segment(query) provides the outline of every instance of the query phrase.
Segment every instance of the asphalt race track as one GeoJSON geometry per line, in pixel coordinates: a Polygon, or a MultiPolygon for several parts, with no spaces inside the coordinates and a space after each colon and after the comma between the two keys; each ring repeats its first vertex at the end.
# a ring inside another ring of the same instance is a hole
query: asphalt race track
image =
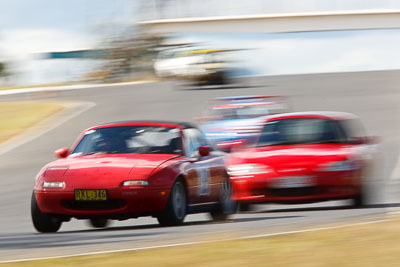
{"type": "MultiPolygon", "coordinates": [[[[400,147],[400,71],[325,74],[248,78],[223,87],[185,87],[175,82],[152,83],[71,90],[47,93],[29,93],[1,96],[0,101],[43,99],[95,103],[95,106],[63,123],[59,126],[28,142],[5,153],[0,153],[0,261],[24,258],[52,256],[106,250],[130,248],[231,237],[286,231],[323,224],[384,218],[387,211],[395,209],[400,206],[400,172],[396,168],[400,147]],[[376,165],[376,171],[368,177],[369,206],[363,209],[348,209],[346,201],[338,201],[304,205],[258,205],[254,211],[235,215],[229,221],[222,223],[212,223],[205,214],[187,216],[185,225],[178,227],[159,227],[155,218],[143,218],[111,223],[111,227],[101,230],[91,229],[85,221],[72,220],[68,223],[64,223],[60,231],[54,234],[39,234],[33,228],[30,217],[30,200],[34,177],[43,165],[54,159],[53,152],[57,148],[69,146],[83,129],[104,122],[147,119],[189,121],[201,114],[205,101],[215,97],[248,94],[276,94],[288,96],[292,109],[296,111],[317,110],[337,110],[355,113],[360,116],[370,134],[380,136],[381,144],[378,150],[379,160],[376,165]]],[[[76,113],[78,107],[70,111],[76,113]]]]}

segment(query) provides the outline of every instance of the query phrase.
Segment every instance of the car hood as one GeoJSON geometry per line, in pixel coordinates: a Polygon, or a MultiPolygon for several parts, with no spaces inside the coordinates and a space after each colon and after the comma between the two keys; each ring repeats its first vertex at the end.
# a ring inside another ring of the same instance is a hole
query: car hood
{"type": "Polygon", "coordinates": [[[324,163],[348,159],[351,154],[352,149],[350,145],[336,144],[313,144],[309,145],[296,145],[274,146],[249,148],[239,152],[233,153],[229,164],[246,164],[251,163],[264,164],[276,170],[294,170],[292,171],[308,170],[314,168],[314,167],[324,163]]]}
{"type": "Polygon", "coordinates": [[[66,158],[58,160],[48,166],[45,173],[46,177],[64,176],[67,177],[80,177],[80,179],[84,179],[84,177],[104,177],[117,176],[126,178],[129,177],[135,177],[141,179],[147,178],[153,170],[163,163],[179,156],[172,154],[112,154],[104,155],[86,155],[66,158]]]}

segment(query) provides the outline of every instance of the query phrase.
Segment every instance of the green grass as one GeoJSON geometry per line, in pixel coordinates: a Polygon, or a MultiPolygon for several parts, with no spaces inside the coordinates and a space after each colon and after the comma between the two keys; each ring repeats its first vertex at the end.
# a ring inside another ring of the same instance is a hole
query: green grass
{"type": "Polygon", "coordinates": [[[388,222],[312,232],[308,232],[269,238],[259,238],[255,239],[217,242],[206,244],[164,248],[139,251],[75,257],[8,264],[3,266],[38,266],[42,267],[57,266],[78,266],[82,267],[91,266],[101,267],[120,266],[188,266],[192,267],[203,266],[211,267],[230,266],[298,266],[304,267],[325,266],[329,267],[346,266],[400,266],[400,219],[388,222]]]}
{"type": "Polygon", "coordinates": [[[54,102],[25,101],[19,102],[0,102],[0,144],[16,135],[20,134],[39,122],[44,119],[50,116],[63,109],[63,107],[60,103],[54,102]]]}

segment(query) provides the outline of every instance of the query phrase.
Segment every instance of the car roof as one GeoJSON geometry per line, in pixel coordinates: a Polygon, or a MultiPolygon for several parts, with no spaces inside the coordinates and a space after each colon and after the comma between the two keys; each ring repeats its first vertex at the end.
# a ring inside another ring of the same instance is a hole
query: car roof
{"type": "Polygon", "coordinates": [[[267,121],[272,120],[279,119],[292,118],[296,117],[297,118],[322,118],[335,120],[342,119],[355,119],[359,118],[355,115],[350,113],[345,112],[329,111],[309,111],[305,112],[294,112],[277,114],[268,116],[266,119],[267,121]]]}
{"type": "Polygon", "coordinates": [[[135,121],[122,121],[106,123],[100,125],[94,126],[86,130],[94,129],[110,127],[124,126],[135,125],[157,126],[163,126],[168,127],[185,129],[192,128],[197,128],[194,124],[186,122],[165,121],[161,120],[139,120],[135,121]]]}
{"type": "Polygon", "coordinates": [[[245,95],[243,96],[235,96],[221,97],[215,98],[209,101],[216,101],[214,102],[223,101],[228,101],[247,100],[261,99],[272,98],[278,98],[283,96],[275,95],[245,95]]]}
{"type": "Polygon", "coordinates": [[[221,109],[234,108],[238,108],[250,106],[266,106],[281,105],[285,103],[281,102],[275,101],[271,101],[253,102],[255,101],[248,102],[250,101],[244,102],[240,101],[236,102],[236,101],[232,103],[223,103],[215,105],[212,106],[212,109],[221,109]]]}

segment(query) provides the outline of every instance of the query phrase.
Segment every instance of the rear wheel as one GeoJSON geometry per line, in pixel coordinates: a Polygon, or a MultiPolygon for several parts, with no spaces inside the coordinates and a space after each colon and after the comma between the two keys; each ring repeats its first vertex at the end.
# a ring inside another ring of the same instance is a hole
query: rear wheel
{"type": "Polygon", "coordinates": [[[165,209],[157,218],[160,225],[166,226],[181,225],[186,215],[187,202],[186,191],[183,181],[180,179],[175,182],[171,191],[167,205],[165,209]]]}
{"type": "Polygon", "coordinates": [[[211,218],[215,221],[221,221],[226,220],[229,216],[229,215],[234,213],[236,209],[236,201],[232,200],[232,188],[229,179],[225,179],[223,183],[220,195],[220,199],[218,207],[218,209],[210,212],[211,218]]]}
{"type": "Polygon", "coordinates": [[[57,232],[60,228],[62,223],[61,220],[49,214],[41,212],[38,206],[37,202],[34,191],[32,194],[31,201],[31,216],[33,224],[36,230],[43,233],[57,232]]]}
{"type": "Polygon", "coordinates": [[[357,208],[361,208],[365,206],[366,204],[366,198],[365,189],[364,185],[360,185],[359,187],[358,194],[355,195],[351,197],[352,205],[352,207],[357,208]]]}
{"type": "Polygon", "coordinates": [[[97,228],[104,228],[108,225],[109,221],[110,220],[106,219],[100,218],[101,219],[95,218],[97,219],[90,219],[89,222],[92,227],[97,228]]]}
{"type": "Polygon", "coordinates": [[[252,210],[252,204],[244,202],[242,202],[238,204],[239,208],[238,208],[240,212],[248,212],[252,210]]]}
{"type": "Polygon", "coordinates": [[[361,207],[365,206],[365,198],[363,193],[361,193],[357,195],[352,198],[353,205],[351,205],[355,208],[363,208],[361,207]]]}

